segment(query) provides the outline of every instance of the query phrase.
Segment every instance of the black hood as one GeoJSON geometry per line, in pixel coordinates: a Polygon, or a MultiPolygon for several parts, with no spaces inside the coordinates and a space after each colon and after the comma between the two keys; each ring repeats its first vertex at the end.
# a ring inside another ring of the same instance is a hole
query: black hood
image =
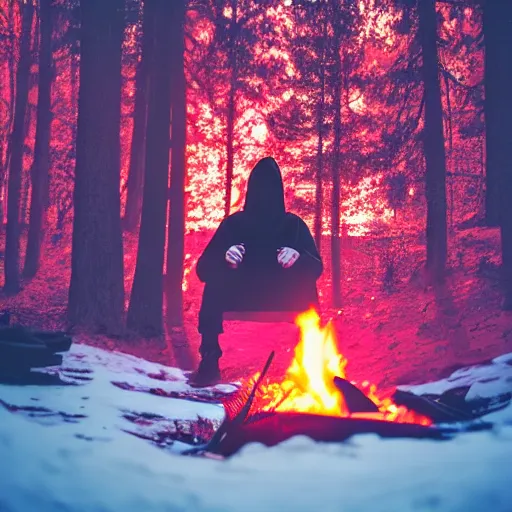
{"type": "Polygon", "coordinates": [[[280,169],[276,161],[272,157],[267,157],[260,160],[252,170],[248,180],[244,211],[251,216],[255,215],[261,218],[265,218],[274,219],[285,215],[285,209],[284,190],[282,177],[280,169]]]}

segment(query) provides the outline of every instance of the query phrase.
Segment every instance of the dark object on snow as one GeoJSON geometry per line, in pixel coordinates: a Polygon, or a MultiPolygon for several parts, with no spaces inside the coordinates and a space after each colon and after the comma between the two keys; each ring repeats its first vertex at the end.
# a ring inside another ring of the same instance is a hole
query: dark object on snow
{"type": "Polygon", "coordinates": [[[449,390],[440,395],[417,395],[406,391],[396,390],[393,397],[395,403],[406,407],[431,418],[434,423],[450,423],[457,422],[472,421],[492,412],[502,409],[508,406],[512,398],[511,392],[492,398],[483,398],[472,400],[466,400],[466,395],[469,388],[458,388],[454,390],[449,390]]]}
{"type": "Polygon", "coordinates": [[[393,396],[394,402],[398,405],[402,405],[419,413],[428,416],[436,423],[440,423],[466,421],[472,420],[473,416],[465,410],[446,405],[440,401],[417,395],[406,391],[396,390],[393,396]]]}
{"type": "Polygon", "coordinates": [[[42,341],[46,345],[48,349],[55,353],[58,352],[67,352],[70,348],[72,344],[72,337],[63,331],[31,331],[32,335],[42,341]]]}
{"type": "MultiPolygon", "coordinates": [[[[20,369],[9,369],[2,370],[0,366],[0,384],[14,385],[19,386],[69,386],[78,385],[74,382],[69,382],[68,380],[64,380],[58,372],[50,373],[26,370],[27,371],[20,371],[20,369]]],[[[60,365],[62,360],[62,355],[55,354],[55,363],[50,365],[53,366],[60,365]]]]}
{"type": "Polygon", "coordinates": [[[305,435],[316,441],[325,442],[343,442],[355,434],[368,433],[376,434],[384,438],[413,438],[448,439],[448,434],[444,431],[433,427],[368,419],[348,418],[299,413],[263,413],[254,416],[237,428],[230,431],[212,452],[227,456],[232,455],[245,445],[249,443],[261,443],[267,446],[274,446],[296,435],[305,435]]]}
{"type": "Polygon", "coordinates": [[[62,363],[62,357],[59,353],[68,351],[72,343],[72,338],[64,332],[57,332],[30,330],[24,327],[17,325],[11,326],[0,326],[0,374],[4,375],[20,373],[35,368],[58,365],[62,363]]]}
{"type": "MultiPolygon", "coordinates": [[[[237,311],[271,312],[304,311],[319,303],[316,282],[323,270],[322,262],[311,233],[303,220],[296,215],[286,212],[281,171],[273,158],[263,158],[253,169],[249,178],[244,209],[224,219],[198,261],[197,274],[200,280],[206,283],[199,315],[199,332],[204,335],[203,345],[214,339],[212,335],[223,333],[223,313],[237,311]],[[225,260],[225,255],[229,247],[243,243],[245,252],[242,262],[237,269],[232,269],[225,260]],[[299,252],[300,257],[291,268],[283,269],[277,261],[278,251],[284,247],[289,247],[299,252]]],[[[213,347],[203,346],[205,350],[213,347]]]]}
{"type": "Polygon", "coordinates": [[[342,394],[344,398],[346,406],[350,413],[361,412],[379,412],[377,405],[365,395],[362,391],[345,379],[338,377],[334,377],[334,383],[336,387],[342,394]]]}

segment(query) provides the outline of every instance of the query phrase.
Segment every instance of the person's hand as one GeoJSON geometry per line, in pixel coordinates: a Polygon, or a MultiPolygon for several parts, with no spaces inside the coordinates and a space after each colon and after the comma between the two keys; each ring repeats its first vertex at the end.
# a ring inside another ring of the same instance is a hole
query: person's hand
{"type": "Polygon", "coordinates": [[[245,248],[243,244],[239,244],[230,247],[226,253],[225,259],[231,268],[235,269],[239,266],[243,259],[245,252],[245,248]]]}
{"type": "Polygon", "coordinates": [[[287,247],[282,247],[278,252],[278,262],[282,267],[286,269],[291,267],[298,259],[300,255],[299,252],[294,249],[287,247]]]}

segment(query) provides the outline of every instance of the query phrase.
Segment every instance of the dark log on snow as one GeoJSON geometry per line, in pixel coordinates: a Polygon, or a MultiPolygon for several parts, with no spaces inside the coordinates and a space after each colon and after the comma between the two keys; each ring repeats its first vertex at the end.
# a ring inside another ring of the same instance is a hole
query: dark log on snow
{"type": "Polygon", "coordinates": [[[341,442],[345,441],[355,434],[372,433],[384,438],[409,438],[448,439],[449,435],[444,431],[433,427],[368,419],[348,418],[299,413],[269,413],[255,416],[246,423],[235,429],[225,436],[213,452],[225,456],[230,456],[248,443],[260,443],[266,446],[274,446],[297,435],[306,436],[317,442],[341,442]]]}

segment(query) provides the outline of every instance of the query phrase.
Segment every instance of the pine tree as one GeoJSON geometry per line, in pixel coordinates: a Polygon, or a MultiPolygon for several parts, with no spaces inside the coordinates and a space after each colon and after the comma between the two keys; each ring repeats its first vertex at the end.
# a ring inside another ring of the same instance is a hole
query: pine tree
{"type": "Polygon", "coordinates": [[[172,3],[165,0],[146,0],[153,19],[154,35],[153,33],[149,77],[149,93],[144,184],[141,222],[136,267],[127,318],[128,327],[141,335],[151,337],[163,333],[163,268],[165,245],[165,232],[168,190],[169,168],[169,143],[171,100],[171,69],[169,58],[173,51],[172,44],[172,32],[174,8],[172,3]]]}
{"type": "Polygon", "coordinates": [[[136,229],[139,223],[141,214],[144,174],[147,118],[149,85],[148,80],[148,66],[150,57],[152,27],[149,25],[152,21],[148,11],[148,2],[143,2],[142,40],[141,57],[137,67],[136,82],[135,103],[133,115],[133,124],[129,171],[128,176],[126,205],[123,225],[126,230],[132,232],[136,229]]]}
{"type": "Polygon", "coordinates": [[[485,88],[485,101],[484,106],[485,118],[486,162],[486,186],[485,217],[487,226],[499,226],[500,169],[501,161],[501,151],[500,140],[504,132],[501,125],[503,108],[502,100],[503,96],[503,87],[506,87],[502,79],[504,61],[509,60],[508,49],[503,39],[505,35],[496,28],[500,26],[506,1],[502,2],[486,0],[483,5],[483,26],[485,50],[484,80],[485,88]]]}
{"type": "Polygon", "coordinates": [[[343,27],[341,15],[342,1],[338,0],[334,3],[333,18],[333,59],[331,85],[332,89],[334,118],[333,127],[334,135],[331,164],[332,195],[331,204],[331,255],[332,289],[332,306],[341,307],[341,255],[340,232],[340,202],[341,198],[340,187],[340,164],[342,127],[341,108],[343,80],[342,62],[340,53],[343,27]]]}
{"type": "Polygon", "coordinates": [[[170,202],[169,208],[166,274],[167,317],[169,325],[174,327],[183,325],[183,295],[182,286],[184,267],[184,252],[186,209],[185,204],[186,164],[186,85],[184,64],[185,20],[187,0],[178,0],[173,3],[172,50],[171,58],[172,74],[171,96],[172,100],[172,142],[171,165],[170,202]]]}
{"type": "Polygon", "coordinates": [[[8,90],[9,104],[6,123],[2,132],[2,136],[0,154],[0,189],[4,191],[3,197],[0,201],[0,224],[3,225],[6,211],[5,198],[6,181],[10,164],[12,144],[11,136],[15,111],[15,77],[16,73],[15,66],[15,62],[16,52],[14,51],[15,31],[15,2],[11,0],[8,4],[7,12],[4,15],[7,21],[5,28],[0,34],[0,56],[7,62],[8,82],[8,90]]]}
{"type": "Polygon", "coordinates": [[[425,124],[423,136],[424,152],[426,164],[427,233],[427,271],[429,279],[434,283],[440,283],[444,281],[447,255],[446,189],[446,164],[443,125],[443,116],[439,75],[437,43],[437,20],[435,0],[418,0],[419,34],[422,50],[422,70],[425,104],[425,124]]]}
{"type": "Polygon", "coordinates": [[[324,197],[323,190],[324,158],[324,128],[326,111],[326,56],[327,34],[327,21],[324,17],[322,21],[322,31],[319,40],[319,61],[318,65],[319,73],[319,85],[317,111],[317,153],[315,179],[315,201],[314,232],[315,240],[319,253],[321,250],[322,242],[323,220],[323,201],[324,197]]]}
{"type": "Polygon", "coordinates": [[[510,57],[512,50],[512,2],[498,2],[486,1],[484,5],[484,21],[486,61],[485,83],[486,103],[487,171],[490,175],[487,180],[488,219],[498,223],[501,230],[502,268],[504,296],[503,310],[512,310],[512,160],[510,148],[512,137],[512,98],[510,92],[512,84],[512,61],[510,57]]]}
{"type": "Polygon", "coordinates": [[[72,247],[72,269],[69,293],[68,314],[70,323],[91,329],[115,334],[121,331],[124,307],[123,252],[120,212],[120,149],[121,53],[124,24],[124,0],[85,0],[81,2],[80,72],[75,183],[73,198],[74,212],[72,247]]]}
{"type": "Polygon", "coordinates": [[[52,55],[52,0],[40,0],[40,36],[38,95],[36,135],[34,159],[31,175],[32,182],[30,208],[29,228],[24,268],[23,272],[25,277],[33,277],[38,270],[45,223],[46,204],[48,203],[49,189],[50,143],[50,134],[52,114],[51,109],[51,90],[53,70],[52,55]]]}
{"type": "Polygon", "coordinates": [[[20,288],[20,271],[19,267],[20,249],[20,196],[23,166],[23,159],[25,135],[25,120],[28,98],[31,57],[30,52],[34,8],[32,0],[22,3],[22,28],[20,42],[20,54],[16,76],[16,100],[12,134],[10,146],[10,161],[8,185],[8,201],[5,258],[5,279],[4,292],[9,293],[17,293],[20,288]]]}

